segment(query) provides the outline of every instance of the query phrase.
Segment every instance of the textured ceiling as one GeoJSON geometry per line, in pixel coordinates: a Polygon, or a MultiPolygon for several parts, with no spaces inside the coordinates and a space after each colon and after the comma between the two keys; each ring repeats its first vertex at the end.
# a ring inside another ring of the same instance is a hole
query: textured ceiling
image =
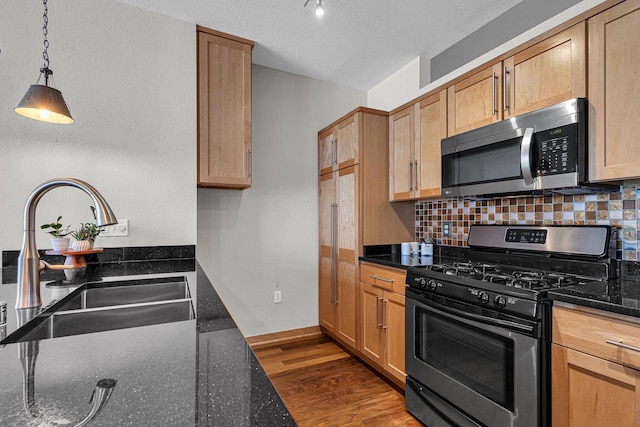
{"type": "Polygon", "coordinates": [[[253,63],[260,65],[364,90],[368,90],[419,56],[433,57],[509,9],[522,0],[322,0],[327,13],[319,19],[314,14],[315,0],[310,0],[308,7],[302,8],[306,0],[116,0],[121,2],[255,41],[253,63]]]}

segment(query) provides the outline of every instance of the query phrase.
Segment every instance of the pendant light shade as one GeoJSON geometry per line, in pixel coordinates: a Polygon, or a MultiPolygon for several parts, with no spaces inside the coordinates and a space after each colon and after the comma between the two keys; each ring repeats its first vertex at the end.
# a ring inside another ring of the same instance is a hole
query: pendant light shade
{"type": "Polygon", "coordinates": [[[25,117],[41,121],[58,124],[68,124],[75,123],[60,91],[54,88],[43,85],[35,84],[30,86],[26,93],[14,111],[19,114],[25,117]]]}
{"type": "Polygon", "coordinates": [[[49,61],[48,50],[49,44],[48,37],[48,13],[47,0],[43,0],[44,9],[43,20],[44,49],[43,52],[44,66],[40,68],[41,76],[44,76],[45,84],[40,86],[39,81],[30,87],[14,111],[22,116],[33,119],[50,123],[63,124],[68,124],[75,123],[60,91],[50,86],[49,81],[54,72],[49,67],[49,61]]]}

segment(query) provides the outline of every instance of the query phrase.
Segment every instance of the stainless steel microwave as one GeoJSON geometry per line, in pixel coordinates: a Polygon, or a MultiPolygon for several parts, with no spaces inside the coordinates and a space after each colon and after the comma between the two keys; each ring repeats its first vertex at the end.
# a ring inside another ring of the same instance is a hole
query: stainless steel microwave
{"type": "Polygon", "coordinates": [[[442,196],[474,196],[544,192],[546,190],[564,188],[566,193],[584,192],[576,188],[586,185],[587,175],[587,101],[583,98],[575,98],[561,103],[444,139],[441,143],[442,179],[442,196]]]}

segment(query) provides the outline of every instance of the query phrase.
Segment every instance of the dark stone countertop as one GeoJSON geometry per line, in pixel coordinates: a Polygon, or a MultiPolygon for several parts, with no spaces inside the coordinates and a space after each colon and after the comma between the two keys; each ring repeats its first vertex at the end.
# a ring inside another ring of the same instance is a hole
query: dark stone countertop
{"type": "MultiPolygon", "coordinates": [[[[583,306],[608,312],[636,317],[640,318],[640,263],[634,262],[620,262],[620,278],[607,281],[597,281],[578,286],[573,286],[556,289],[548,293],[549,300],[583,306]]],[[[412,266],[423,266],[454,261],[464,259],[465,253],[463,248],[434,247],[434,257],[400,256],[398,245],[380,245],[378,246],[365,247],[364,256],[360,257],[361,261],[369,262],[391,267],[407,269],[412,266]]]]}
{"type": "Polygon", "coordinates": [[[640,282],[638,278],[622,278],[607,281],[609,282],[593,282],[578,286],[572,286],[550,291],[548,295],[551,300],[566,303],[587,307],[613,313],[631,316],[640,318],[640,282]]]}
{"type": "MultiPolygon", "coordinates": [[[[89,280],[109,280],[185,276],[188,282],[196,315],[195,319],[154,325],[10,344],[0,346],[0,426],[26,425],[74,425],[85,417],[91,407],[89,400],[98,381],[105,377],[118,381],[104,408],[89,425],[104,426],[296,426],[291,416],[207,277],[195,260],[182,258],[174,260],[117,261],[87,267],[85,279],[76,279],[77,284],[89,280]],[[39,417],[35,418],[25,412],[23,394],[23,363],[32,365],[35,369],[32,394],[39,417]]],[[[16,327],[15,292],[15,267],[6,267],[2,273],[4,284],[0,285],[0,299],[8,302],[8,334],[16,327]]],[[[43,305],[67,291],[64,286],[48,287],[43,279],[42,289],[43,305]]],[[[49,280],[57,279],[61,285],[65,278],[58,272],[47,272],[49,280]]]]}

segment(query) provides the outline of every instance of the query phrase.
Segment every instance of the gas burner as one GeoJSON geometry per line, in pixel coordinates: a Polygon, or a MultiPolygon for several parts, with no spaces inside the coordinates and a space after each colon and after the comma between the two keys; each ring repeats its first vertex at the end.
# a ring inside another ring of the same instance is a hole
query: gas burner
{"type": "Polygon", "coordinates": [[[438,272],[444,272],[444,271],[447,267],[447,265],[443,264],[431,264],[433,265],[429,265],[425,266],[425,269],[428,270],[438,272]]]}
{"type": "Polygon", "coordinates": [[[494,283],[506,285],[512,280],[512,276],[504,274],[498,273],[489,273],[484,275],[484,280],[489,282],[494,283]]]}
{"type": "Polygon", "coordinates": [[[571,276],[561,274],[553,273],[548,273],[543,275],[543,277],[551,282],[551,287],[558,287],[574,285],[579,283],[579,280],[571,276]]]}
{"type": "Polygon", "coordinates": [[[517,288],[532,289],[534,290],[547,288],[551,286],[549,281],[543,278],[536,274],[525,274],[518,277],[514,277],[509,285],[517,288]]]}

